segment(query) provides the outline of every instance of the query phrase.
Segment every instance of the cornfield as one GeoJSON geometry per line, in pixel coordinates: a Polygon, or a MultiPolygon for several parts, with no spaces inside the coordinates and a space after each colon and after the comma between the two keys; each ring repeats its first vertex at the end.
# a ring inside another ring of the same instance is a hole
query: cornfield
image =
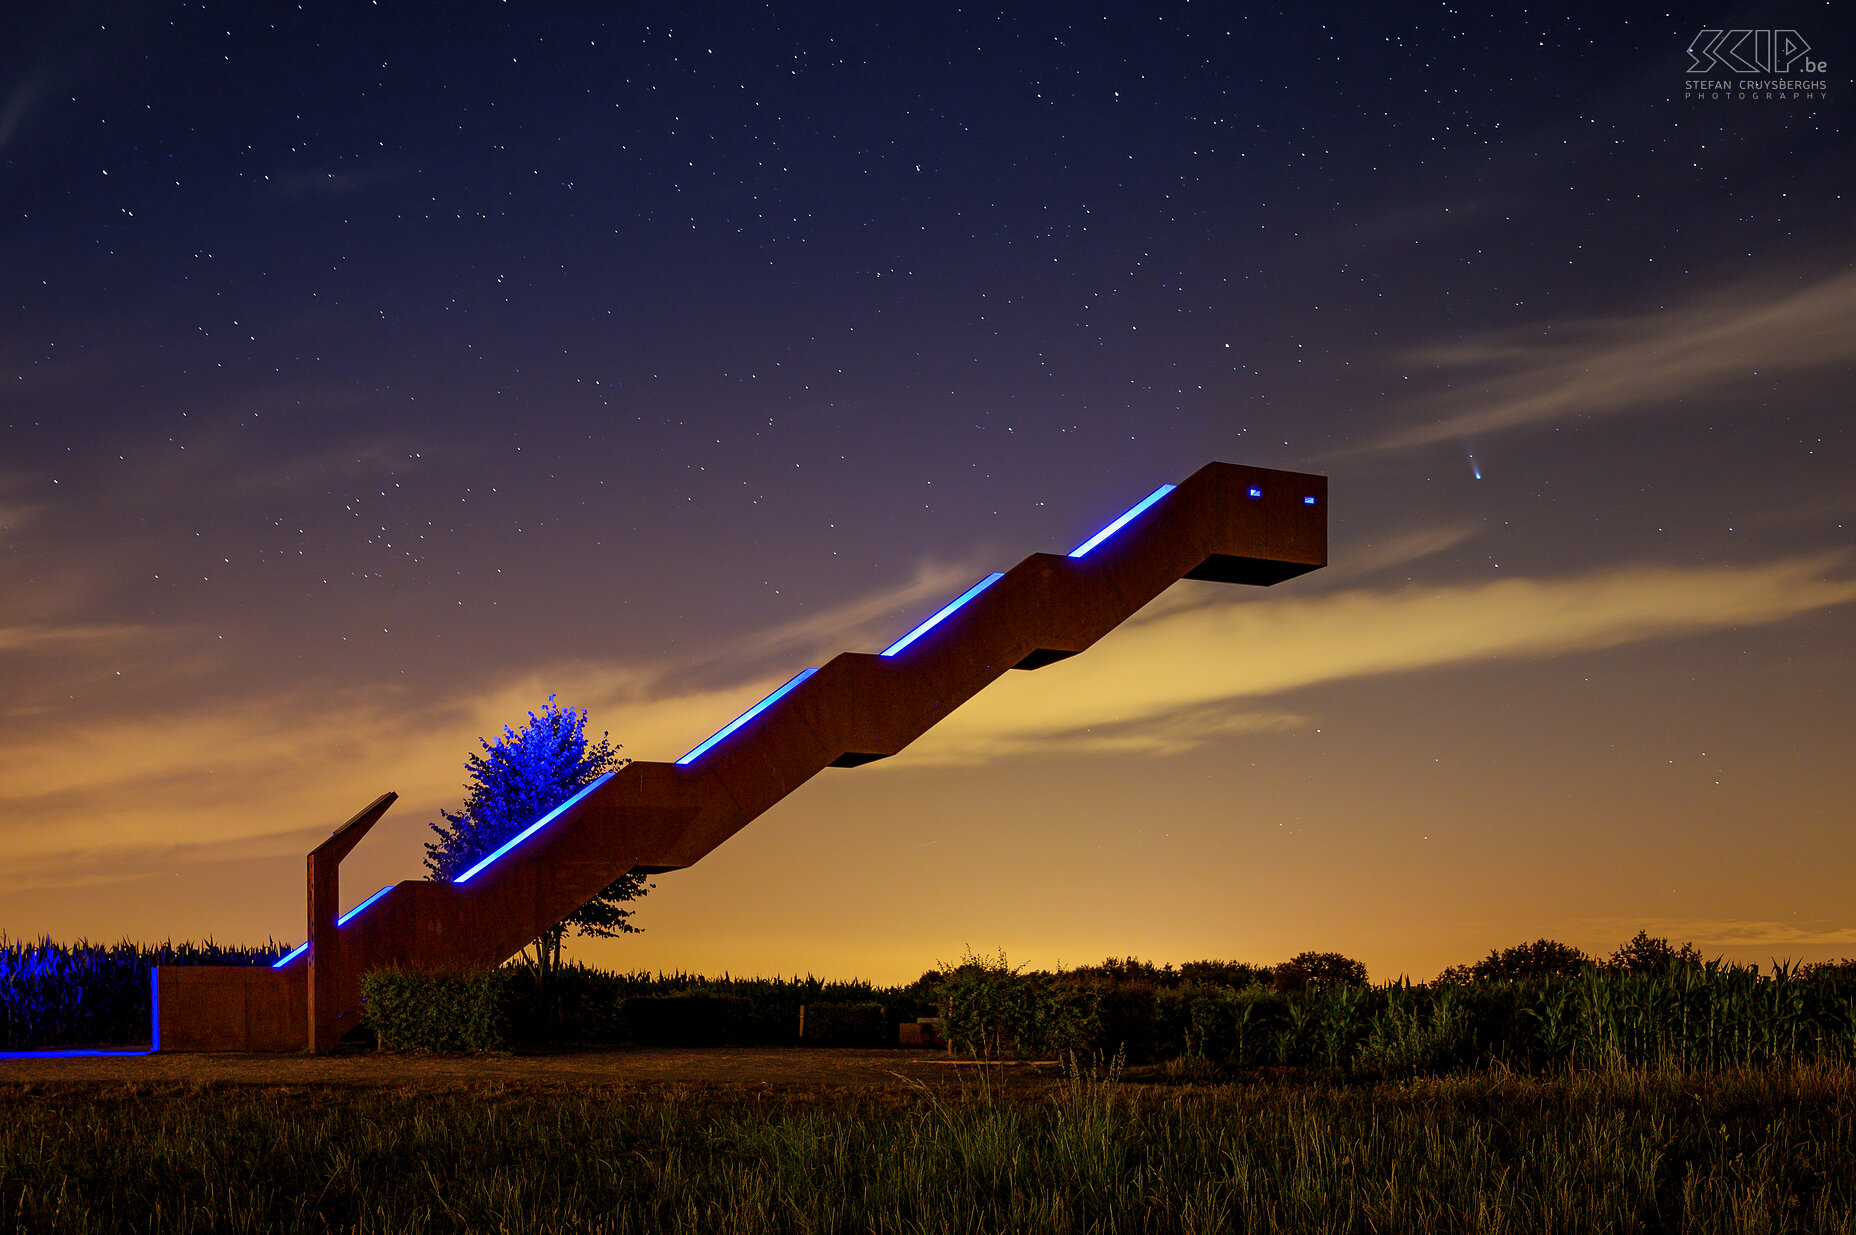
{"type": "Polygon", "coordinates": [[[141,1045],[149,1043],[151,1023],[151,968],[158,965],[259,965],[272,963],[288,949],[273,942],[259,947],[227,947],[213,942],[103,945],[80,941],[66,946],[44,937],[34,942],[12,941],[0,935],[0,1050],[141,1045]]]}
{"type": "Polygon", "coordinates": [[[1287,1066],[1393,1076],[1441,1073],[1495,1064],[1523,1070],[1659,1066],[1702,1069],[1819,1060],[1856,1060],[1856,980],[1847,971],[1808,975],[1780,966],[1772,974],[1716,962],[1653,974],[1616,973],[1594,967],[1570,976],[1446,986],[1332,986],[1287,993],[1256,985],[1241,989],[1184,985],[1170,989],[1082,984],[1054,975],[969,967],[953,975],[942,993],[949,1034],[956,1047],[977,1055],[1120,1056],[1135,1062],[1183,1058],[1223,1067],[1287,1066]]]}

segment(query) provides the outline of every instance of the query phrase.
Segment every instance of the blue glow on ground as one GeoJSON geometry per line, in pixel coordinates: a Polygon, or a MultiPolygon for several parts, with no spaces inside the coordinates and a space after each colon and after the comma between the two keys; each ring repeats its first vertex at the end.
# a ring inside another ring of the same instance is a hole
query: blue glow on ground
{"type": "Polygon", "coordinates": [[[690,764],[715,745],[760,714],[811,676],[818,671],[815,667],[803,670],[775,691],[675,762],[681,766],[690,764]]]}
{"type": "Polygon", "coordinates": [[[1174,484],[1164,484],[1067,555],[1072,558],[1081,558],[1103,542],[1140,514],[1176,488],[1174,484]]]}
{"type": "Polygon", "coordinates": [[[895,655],[960,608],[977,595],[1003,576],[1003,572],[993,572],[911,631],[901,639],[883,651],[880,655],[887,657],[895,655]]]}
{"type": "Polygon", "coordinates": [[[21,1059],[143,1057],[155,1053],[154,1048],[138,1050],[75,1049],[55,1049],[35,1051],[0,1052],[0,1060],[21,1059]]]}
{"type": "MultiPolygon", "coordinates": [[[[337,926],[344,925],[393,889],[394,884],[383,887],[337,919],[337,926]]],[[[282,968],[307,951],[310,945],[306,941],[272,964],[273,969],[282,968]]]]}
{"type": "Polygon", "coordinates": [[[453,880],[454,884],[463,884],[488,867],[498,859],[606,782],[616,773],[609,772],[600,776],[499,847],[468,870],[453,880]]]}

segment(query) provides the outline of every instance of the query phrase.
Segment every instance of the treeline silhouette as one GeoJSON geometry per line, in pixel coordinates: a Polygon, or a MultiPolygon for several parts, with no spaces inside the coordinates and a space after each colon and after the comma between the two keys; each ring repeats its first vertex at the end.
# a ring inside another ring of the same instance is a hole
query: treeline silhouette
{"type": "MultiPolygon", "coordinates": [[[[1164,965],[1129,956],[1052,972],[1011,967],[1002,954],[942,965],[903,987],[846,981],[610,972],[570,963],[545,992],[518,966],[500,973],[496,1011],[517,1044],[672,1041],[690,1044],[797,1042],[799,1010],[879,1005],[889,1026],[938,1013],[955,1048],[975,1055],[1066,1056],[1149,1062],[1177,1059],[1213,1068],[1282,1066],[1383,1073],[1437,1072],[1496,1062],[1527,1068],[1668,1060],[1705,1064],[1804,1058],[1856,1058],[1856,960],[1773,967],[1772,972],[1702,958],[1697,948],[1640,933],[1607,956],[1596,957],[1548,938],[1492,951],[1479,962],[1450,967],[1431,982],[1370,985],[1364,964],[1336,952],[1307,951],[1271,965],[1216,959],[1164,965]]],[[[21,942],[0,938],[0,1050],[139,1045],[150,1041],[150,969],[157,964],[269,964],[286,950],[274,941],[256,948],[169,942],[160,945],[21,942]]]]}

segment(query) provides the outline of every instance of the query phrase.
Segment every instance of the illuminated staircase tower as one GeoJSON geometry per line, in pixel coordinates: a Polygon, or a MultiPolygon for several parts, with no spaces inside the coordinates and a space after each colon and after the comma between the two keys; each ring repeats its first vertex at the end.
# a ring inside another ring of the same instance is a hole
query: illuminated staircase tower
{"type": "Polygon", "coordinates": [[[336,864],[393,800],[386,794],[310,856],[311,940],[268,971],[161,969],[156,976],[158,1049],[327,1049],[355,1020],[362,974],[381,967],[476,968],[501,964],[628,871],[661,872],[690,866],[825,767],[852,767],[895,754],[1008,669],[1037,669],[1082,651],[1181,578],[1269,586],[1326,564],[1327,481],[1321,476],[1211,463],[1180,484],[1163,485],[1066,556],[1040,553],[985,578],[880,654],[847,653],[795,675],[771,695],[674,763],[636,762],[602,777],[451,882],[411,880],[383,890],[338,921],[334,914],[336,864]]]}

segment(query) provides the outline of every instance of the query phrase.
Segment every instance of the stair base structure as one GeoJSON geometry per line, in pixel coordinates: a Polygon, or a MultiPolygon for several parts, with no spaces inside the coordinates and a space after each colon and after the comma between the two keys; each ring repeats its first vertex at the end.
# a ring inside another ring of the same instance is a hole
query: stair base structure
{"type": "Polygon", "coordinates": [[[893,755],[1010,669],[1036,669],[1080,653],[1180,579],[1269,586],[1324,566],[1327,558],[1327,482],[1322,476],[1211,462],[1177,485],[1163,485],[1067,555],[1039,553],[984,579],[881,653],[845,653],[794,676],[765,700],[674,763],[634,762],[596,781],[454,881],[409,880],[383,890],[338,920],[335,914],[338,863],[394,800],[385,794],[309,855],[310,942],[269,969],[163,968],[156,972],[155,1041],[159,1050],[326,1050],[359,1021],[361,976],[379,968],[474,969],[500,965],[626,872],[660,873],[689,867],[817,773],[829,767],[850,768],[893,755]]]}

